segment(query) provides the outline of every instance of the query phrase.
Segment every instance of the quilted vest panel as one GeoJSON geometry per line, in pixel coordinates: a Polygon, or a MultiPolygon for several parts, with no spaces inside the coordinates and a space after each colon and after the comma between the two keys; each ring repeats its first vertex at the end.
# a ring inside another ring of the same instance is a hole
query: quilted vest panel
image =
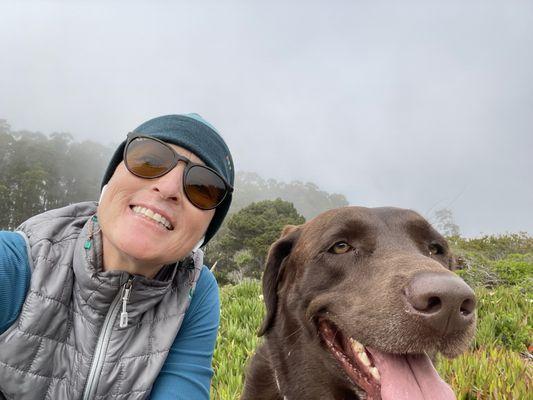
{"type": "Polygon", "coordinates": [[[96,212],[96,202],[85,202],[50,211],[34,217],[22,224],[20,229],[27,237],[29,244],[29,256],[33,263],[30,288],[18,320],[0,336],[0,390],[7,399],[142,399],[147,397],[182,323],[203,264],[201,249],[193,254],[193,262],[165,266],[153,280],[121,271],[102,271],[102,239],[99,233],[94,233],[89,249],[86,244],[91,228],[91,224],[98,224],[92,217],[96,212]],[[119,323],[125,284],[132,285],[127,305],[128,325],[121,328],[119,323]]]}

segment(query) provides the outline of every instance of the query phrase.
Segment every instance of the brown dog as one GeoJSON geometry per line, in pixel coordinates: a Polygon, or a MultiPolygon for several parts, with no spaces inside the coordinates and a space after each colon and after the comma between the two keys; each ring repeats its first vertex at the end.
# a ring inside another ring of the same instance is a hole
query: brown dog
{"type": "Polygon", "coordinates": [[[475,296],[469,286],[452,272],[454,263],[445,239],[433,229],[427,221],[413,211],[394,208],[377,208],[347,207],[326,212],[299,227],[286,227],[280,239],[271,246],[263,279],[263,290],[267,313],[259,334],[266,337],[248,367],[242,400],[358,399],[409,400],[454,399],[453,391],[438,376],[427,354],[440,352],[449,357],[454,357],[466,349],[475,331],[475,296]]]}

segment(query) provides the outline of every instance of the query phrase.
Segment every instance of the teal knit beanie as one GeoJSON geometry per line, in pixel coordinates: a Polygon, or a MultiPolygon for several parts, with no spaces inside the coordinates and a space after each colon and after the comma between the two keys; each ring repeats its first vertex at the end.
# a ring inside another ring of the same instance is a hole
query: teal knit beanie
{"type": "MultiPolygon", "coordinates": [[[[223,176],[230,185],[234,185],[234,168],[231,154],[226,144],[214,127],[197,114],[188,114],[184,115],[168,115],[155,118],[143,123],[133,131],[157,138],[166,142],[180,146],[192,152],[197,156],[208,166],[214,169],[223,176]]],[[[228,193],[225,199],[216,209],[212,220],[206,232],[203,245],[207,244],[219,228],[229,209],[232,199],[232,194],[228,193]]],[[[123,160],[123,153],[126,142],[125,140],[119,146],[112,157],[104,175],[101,186],[102,187],[109,181],[119,163],[123,160]]]]}

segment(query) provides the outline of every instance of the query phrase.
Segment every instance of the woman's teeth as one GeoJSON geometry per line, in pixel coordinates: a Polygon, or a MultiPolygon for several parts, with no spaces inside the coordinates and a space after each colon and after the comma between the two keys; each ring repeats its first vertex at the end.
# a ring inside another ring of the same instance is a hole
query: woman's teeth
{"type": "Polygon", "coordinates": [[[139,206],[135,206],[131,208],[133,212],[147,217],[161,224],[166,228],[171,231],[173,228],[171,224],[166,218],[159,214],[147,208],[139,206]]]}

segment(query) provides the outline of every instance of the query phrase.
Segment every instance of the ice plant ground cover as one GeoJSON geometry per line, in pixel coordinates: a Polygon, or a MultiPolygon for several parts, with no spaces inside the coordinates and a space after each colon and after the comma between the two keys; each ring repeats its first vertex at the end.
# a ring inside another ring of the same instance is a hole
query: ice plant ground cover
{"type": "MultiPolygon", "coordinates": [[[[478,302],[478,327],[476,336],[468,352],[453,360],[439,358],[437,368],[442,378],[449,382],[459,399],[533,399],[533,323],[530,317],[533,313],[533,239],[524,235],[508,235],[470,240],[458,238],[451,242],[455,250],[464,259],[465,269],[459,272],[476,291],[478,302]]],[[[212,398],[216,400],[233,400],[239,398],[244,380],[244,373],[247,361],[261,340],[256,334],[264,314],[260,281],[246,281],[234,286],[224,286],[221,290],[221,323],[213,363],[215,373],[212,383],[212,398]]]]}

